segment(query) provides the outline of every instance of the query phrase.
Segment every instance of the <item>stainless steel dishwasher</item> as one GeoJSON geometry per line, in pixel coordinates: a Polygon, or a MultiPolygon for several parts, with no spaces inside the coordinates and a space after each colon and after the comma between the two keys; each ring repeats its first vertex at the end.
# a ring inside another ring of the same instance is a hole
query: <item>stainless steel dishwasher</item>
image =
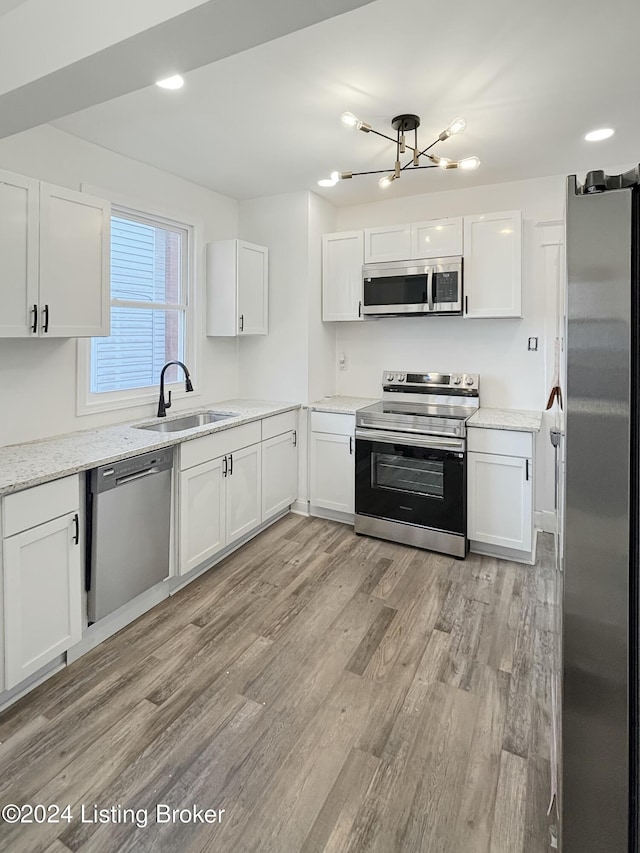
{"type": "Polygon", "coordinates": [[[171,471],[173,459],[173,447],[137,456],[92,470],[88,473],[87,506],[87,564],[86,581],[89,623],[95,622],[168,577],[171,509],[171,471]]]}

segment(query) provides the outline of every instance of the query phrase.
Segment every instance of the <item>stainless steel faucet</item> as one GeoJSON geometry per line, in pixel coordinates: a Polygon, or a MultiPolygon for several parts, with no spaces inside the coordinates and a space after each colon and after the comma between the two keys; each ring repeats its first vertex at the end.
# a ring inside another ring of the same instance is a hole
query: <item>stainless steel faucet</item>
{"type": "Polygon", "coordinates": [[[178,365],[183,369],[185,376],[185,388],[186,392],[192,392],[193,388],[189,372],[185,364],[179,361],[169,361],[163,366],[160,377],[160,392],[157,417],[166,417],[166,410],[172,406],[170,389],[168,395],[168,400],[165,400],[164,381],[165,371],[172,365],[178,365]]]}

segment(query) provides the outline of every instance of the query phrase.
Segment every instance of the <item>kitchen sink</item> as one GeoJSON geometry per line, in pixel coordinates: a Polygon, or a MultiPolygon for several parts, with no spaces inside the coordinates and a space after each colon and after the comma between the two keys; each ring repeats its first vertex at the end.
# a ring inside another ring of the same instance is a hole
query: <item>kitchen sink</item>
{"type": "Polygon", "coordinates": [[[135,428],[161,432],[169,432],[180,431],[208,425],[222,421],[236,416],[236,413],[210,411],[186,416],[174,419],[147,425],[140,426],[135,428]]]}

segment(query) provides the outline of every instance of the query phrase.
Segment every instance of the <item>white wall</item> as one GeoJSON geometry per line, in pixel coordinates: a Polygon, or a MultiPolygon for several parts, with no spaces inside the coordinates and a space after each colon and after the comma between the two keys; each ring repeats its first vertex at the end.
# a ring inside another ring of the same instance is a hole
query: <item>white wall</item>
{"type": "MultiPolygon", "coordinates": [[[[384,369],[408,369],[471,372],[480,374],[481,401],[483,406],[541,410],[545,407],[551,378],[557,301],[556,291],[545,282],[545,258],[541,245],[542,222],[563,220],[565,178],[551,177],[385,200],[371,204],[339,208],[337,216],[337,231],[460,215],[516,209],[521,210],[524,224],[523,261],[523,319],[467,320],[461,317],[399,318],[369,322],[337,323],[337,352],[346,354],[347,369],[337,373],[337,393],[365,396],[379,396],[381,375],[384,369]],[[526,350],[529,336],[539,337],[538,352],[526,350]]],[[[546,425],[538,440],[538,484],[536,502],[538,510],[553,511],[553,463],[546,425]]]]}
{"type": "Polygon", "coordinates": [[[336,324],[322,323],[322,235],[335,231],[336,210],[332,205],[313,193],[308,193],[309,211],[308,239],[309,243],[309,303],[308,307],[309,315],[308,340],[309,358],[308,401],[311,402],[334,393],[336,382],[335,366],[336,348],[336,324]]]}
{"type": "MultiPolygon", "coordinates": [[[[237,346],[235,339],[205,338],[205,313],[204,246],[206,241],[235,237],[237,233],[237,201],[87,142],[49,126],[44,126],[0,141],[0,168],[73,189],[84,183],[121,194],[169,214],[194,217],[202,223],[196,270],[197,338],[201,353],[194,379],[203,393],[175,401],[175,409],[189,408],[238,395],[237,346]]],[[[0,394],[3,402],[0,420],[0,446],[156,414],[154,405],[80,417],[76,416],[76,341],[65,339],[0,339],[0,394]]]]}
{"type": "Polygon", "coordinates": [[[243,338],[239,340],[239,361],[240,393],[246,397],[307,402],[322,396],[334,393],[335,375],[333,368],[335,349],[335,329],[321,321],[321,235],[333,229],[335,221],[335,208],[314,193],[299,192],[248,200],[239,202],[239,237],[269,247],[269,335],[243,338]]]}
{"type": "Polygon", "coordinates": [[[298,192],[243,201],[239,202],[239,238],[269,247],[269,334],[265,336],[246,337],[239,340],[239,390],[242,397],[305,402],[307,391],[308,363],[307,327],[308,279],[307,241],[308,236],[307,192],[298,192]]]}

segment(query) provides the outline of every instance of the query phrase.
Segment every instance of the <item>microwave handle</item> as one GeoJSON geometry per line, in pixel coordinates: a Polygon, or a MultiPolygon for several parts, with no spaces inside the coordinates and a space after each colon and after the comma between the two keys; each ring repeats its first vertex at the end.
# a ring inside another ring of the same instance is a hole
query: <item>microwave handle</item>
{"type": "Polygon", "coordinates": [[[427,292],[428,308],[430,312],[434,310],[433,285],[433,268],[429,267],[427,271],[427,292]]]}

